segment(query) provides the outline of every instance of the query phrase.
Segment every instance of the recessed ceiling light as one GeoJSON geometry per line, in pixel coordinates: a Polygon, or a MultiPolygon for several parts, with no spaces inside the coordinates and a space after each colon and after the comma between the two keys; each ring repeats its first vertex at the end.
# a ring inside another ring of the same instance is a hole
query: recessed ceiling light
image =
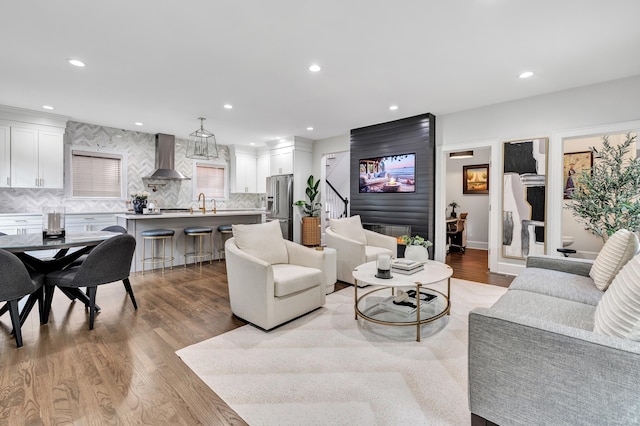
{"type": "Polygon", "coordinates": [[[256,144],[254,142],[250,142],[250,145],[253,146],[256,144]]]}
{"type": "Polygon", "coordinates": [[[280,139],[279,142],[285,142],[288,140],[284,139],[280,139]]]}
{"type": "Polygon", "coordinates": [[[307,127],[307,130],[310,131],[314,130],[314,128],[312,127],[307,127]]]}
{"type": "Polygon", "coordinates": [[[389,110],[394,111],[398,109],[398,106],[396,105],[391,105],[389,108],[389,110]]]}
{"type": "Polygon", "coordinates": [[[231,109],[234,107],[230,104],[225,104],[224,107],[226,109],[231,109]]]}
{"type": "Polygon", "coordinates": [[[318,64],[311,64],[313,65],[309,66],[309,71],[314,72],[318,72],[322,69],[321,68],[318,64]]]}
{"type": "Polygon", "coordinates": [[[77,59],[75,59],[69,58],[71,59],[67,59],[68,63],[69,63],[74,66],[79,67],[85,67],[86,64],[83,62],[77,59]]]}
{"type": "Polygon", "coordinates": [[[54,110],[54,107],[52,106],[47,105],[43,105],[42,108],[48,110],[54,110]]]}
{"type": "Polygon", "coordinates": [[[519,76],[519,78],[524,79],[528,78],[534,75],[534,73],[530,71],[528,71],[521,73],[519,76]]]}
{"type": "Polygon", "coordinates": [[[134,124],[137,126],[143,126],[143,123],[141,122],[135,122],[134,124]]]}

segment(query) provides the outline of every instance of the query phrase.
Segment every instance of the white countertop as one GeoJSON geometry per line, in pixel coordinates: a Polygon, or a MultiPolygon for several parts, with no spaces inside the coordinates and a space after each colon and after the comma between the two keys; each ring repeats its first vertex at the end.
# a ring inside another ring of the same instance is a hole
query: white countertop
{"type": "Polygon", "coordinates": [[[248,210],[219,210],[215,213],[208,211],[204,214],[199,211],[195,211],[192,213],[186,212],[174,213],[148,214],[116,214],[116,217],[123,218],[129,220],[138,220],[161,219],[190,218],[215,217],[222,216],[222,217],[235,216],[259,215],[267,213],[265,210],[248,210]]]}
{"type": "MultiPolygon", "coordinates": [[[[183,217],[192,216],[189,212],[171,213],[164,212],[160,215],[136,215],[131,212],[125,212],[121,211],[117,212],[112,212],[104,211],[98,212],[92,211],[90,212],[66,212],[66,216],[87,216],[101,214],[112,214],[118,217],[126,217],[141,216],[148,217],[160,216],[183,217]]],[[[216,215],[220,215],[227,216],[232,215],[261,214],[266,213],[266,209],[248,208],[240,208],[236,209],[218,209],[216,215]]],[[[4,217],[6,218],[32,216],[42,216],[42,212],[22,213],[14,212],[12,213],[0,213],[0,218],[4,217]]],[[[194,211],[193,216],[198,214],[202,217],[202,213],[198,211],[194,211]]],[[[207,216],[215,216],[212,212],[208,211],[207,216]]]]}

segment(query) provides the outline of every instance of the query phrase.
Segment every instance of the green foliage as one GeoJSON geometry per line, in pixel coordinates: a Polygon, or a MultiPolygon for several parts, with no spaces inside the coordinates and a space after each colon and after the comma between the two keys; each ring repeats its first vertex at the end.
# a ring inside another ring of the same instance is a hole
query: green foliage
{"type": "Polygon", "coordinates": [[[452,209],[458,208],[459,206],[459,204],[455,201],[451,201],[453,202],[449,203],[449,206],[453,208],[452,209]]]}
{"type": "Polygon", "coordinates": [[[583,223],[586,229],[606,240],[606,238],[620,229],[626,229],[636,233],[640,228],[640,159],[634,153],[629,160],[628,152],[634,145],[636,137],[627,133],[625,143],[611,147],[607,136],[603,136],[603,147],[600,152],[591,146],[591,151],[597,160],[591,170],[580,172],[575,175],[576,184],[569,203],[566,208],[570,209],[579,222],[583,223]]]}
{"type": "Polygon", "coordinates": [[[305,190],[307,200],[299,200],[294,203],[294,205],[301,207],[305,216],[314,217],[319,216],[321,209],[321,203],[315,201],[319,194],[319,184],[321,180],[314,180],[314,176],[310,175],[307,181],[307,187],[305,190]]]}
{"type": "Polygon", "coordinates": [[[430,248],[433,244],[428,240],[426,240],[422,237],[418,235],[412,236],[406,235],[404,235],[400,237],[405,245],[410,246],[408,245],[413,245],[422,246],[426,248],[430,248]]]}

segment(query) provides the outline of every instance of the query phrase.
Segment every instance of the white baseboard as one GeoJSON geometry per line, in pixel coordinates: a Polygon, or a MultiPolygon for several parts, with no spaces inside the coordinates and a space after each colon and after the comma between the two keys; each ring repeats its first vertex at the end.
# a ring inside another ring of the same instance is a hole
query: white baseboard
{"type": "Polygon", "coordinates": [[[484,250],[488,250],[488,242],[478,241],[473,241],[467,240],[467,248],[477,249],[484,250]]]}
{"type": "Polygon", "coordinates": [[[520,264],[522,265],[512,263],[498,262],[498,270],[495,272],[508,275],[513,275],[518,276],[525,268],[525,264],[520,264]]]}

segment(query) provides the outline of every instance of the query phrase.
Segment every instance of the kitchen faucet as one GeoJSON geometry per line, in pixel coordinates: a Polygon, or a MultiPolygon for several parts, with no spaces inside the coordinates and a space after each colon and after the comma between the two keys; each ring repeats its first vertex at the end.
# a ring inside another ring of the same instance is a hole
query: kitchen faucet
{"type": "Polygon", "coordinates": [[[217,210],[217,206],[216,201],[213,197],[212,199],[213,203],[213,213],[216,214],[217,210]]]}
{"type": "Polygon", "coordinates": [[[198,207],[202,212],[204,215],[206,212],[206,198],[204,193],[200,193],[198,199],[198,207]],[[200,200],[202,197],[202,206],[200,206],[200,200]]]}

